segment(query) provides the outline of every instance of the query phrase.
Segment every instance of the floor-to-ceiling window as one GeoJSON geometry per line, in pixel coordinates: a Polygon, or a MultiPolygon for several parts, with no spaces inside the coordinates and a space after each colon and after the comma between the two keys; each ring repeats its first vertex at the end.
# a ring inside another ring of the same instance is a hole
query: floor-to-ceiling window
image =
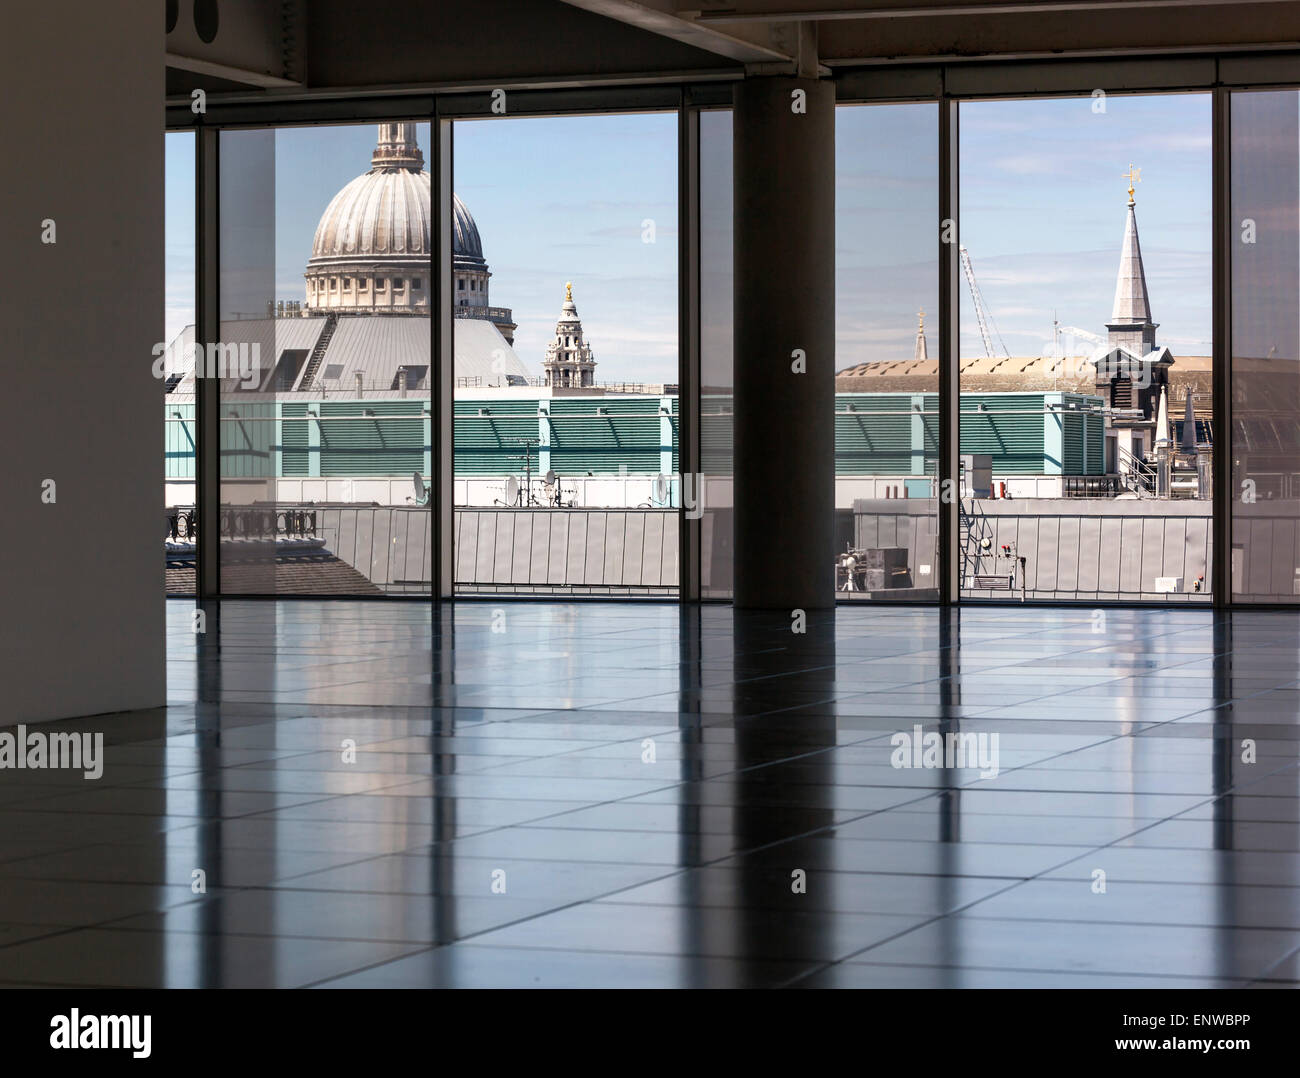
{"type": "MultiPolygon", "coordinates": [[[[1202,602],[1211,597],[1214,482],[1231,485],[1233,599],[1289,602],[1300,588],[1299,325],[1295,299],[1300,274],[1295,90],[1232,93],[1232,426],[1216,432],[1213,417],[1210,95],[1193,93],[963,101],[960,107],[959,206],[960,525],[954,551],[964,598],[1202,602]],[[1214,438],[1231,438],[1231,475],[1214,475],[1214,438]]],[[[700,475],[680,477],[677,314],[677,114],[490,117],[455,121],[450,305],[454,330],[454,575],[458,593],[675,596],[679,577],[678,513],[700,507],[701,596],[731,595],[731,195],[729,111],[700,113],[700,475]]],[[[194,339],[194,134],[168,135],[164,486],[169,593],[194,593],[198,373],[220,383],[222,587],[223,594],[427,594],[432,578],[431,254],[428,124],[395,123],[228,130],[220,133],[220,340],[194,339]]],[[[935,599],[938,591],[938,105],[930,103],[841,105],[837,112],[836,591],[840,599],[935,599]]]]}
{"type": "Polygon", "coordinates": [[[454,578],[458,593],[671,596],[678,592],[680,507],[677,294],[677,117],[674,112],[606,115],[511,117],[458,121],[454,124],[451,297],[454,350],[454,578]]]}
{"type": "Polygon", "coordinates": [[[165,140],[165,189],[164,230],[165,288],[164,339],[155,347],[154,373],[162,381],[165,400],[163,466],[167,595],[195,595],[195,557],[197,547],[195,481],[196,439],[194,392],[177,392],[187,371],[186,346],[193,346],[195,317],[195,135],[191,132],[169,132],[165,140]]]}
{"type": "Polygon", "coordinates": [[[1089,97],[967,102],[960,106],[960,337],[960,523],[957,539],[962,595],[972,598],[1202,602],[1210,598],[1212,524],[1212,345],[1211,102],[1208,94],[1128,96],[1099,93],[1089,97]]]}
{"type": "Polygon", "coordinates": [[[1234,92],[1230,105],[1231,173],[1231,466],[1232,543],[1231,588],[1234,601],[1289,603],[1300,597],[1300,91],[1234,92]]]}
{"type": "Polygon", "coordinates": [[[839,599],[929,601],[938,599],[937,455],[938,361],[938,269],[935,227],[938,205],[938,108],[933,102],[880,105],[840,105],[836,112],[836,378],[835,382],[836,588],[839,599]]]}
{"type": "Polygon", "coordinates": [[[431,586],[430,482],[432,477],[430,415],[431,180],[425,162],[429,125],[394,122],[222,132],[220,144],[220,341],[205,343],[200,377],[217,378],[221,395],[221,587],[222,593],[385,596],[428,593],[431,586]]]}
{"type": "Polygon", "coordinates": [[[700,521],[700,592],[703,599],[728,599],[734,588],[733,445],[734,409],[733,302],[733,219],[732,118],[731,110],[703,110],[699,116],[699,163],[700,475],[694,491],[688,491],[687,511],[697,513],[700,521]]]}

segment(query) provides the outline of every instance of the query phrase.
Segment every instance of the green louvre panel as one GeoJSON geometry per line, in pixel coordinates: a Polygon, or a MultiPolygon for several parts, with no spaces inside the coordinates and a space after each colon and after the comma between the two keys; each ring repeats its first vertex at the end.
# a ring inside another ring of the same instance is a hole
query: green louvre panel
{"type": "Polygon", "coordinates": [[[939,433],[939,398],[937,393],[923,395],[921,419],[924,459],[924,474],[937,477],[938,473],[939,433]]]}
{"type": "Polygon", "coordinates": [[[671,404],[672,414],[671,418],[672,440],[672,474],[680,474],[681,467],[680,462],[679,442],[680,436],[679,398],[673,395],[671,404]]]}
{"type": "Polygon", "coordinates": [[[1105,429],[1104,417],[1098,413],[1088,416],[1088,473],[1098,475],[1105,473],[1105,449],[1104,445],[1105,429]]]}
{"type": "Polygon", "coordinates": [[[321,474],[328,476],[408,476],[422,469],[425,449],[424,418],[425,401],[418,399],[365,399],[348,401],[320,401],[320,418],[321,474]]]}
{"type": "Polygon", "coordinates": [[[277,418],[275,402],[256,402],[240,397],[227,397],[222,403],[222,414],[220,433],[221,475],[226,478],[269,478],[275,475],[275,454],[277,418]]]}
{"type": "Polygon", "coordinates": [[[454,471],[455,476],[500,476],[510,474],[522,474],[525,470],[525,452],[531,456],[533,469],[537,467],[537,445],[529,447],[524,442],[511,439],[539,439],[539,428],[537,415],[538,401],[534,399],[458,399],[453,403],[454,471]]]}
{"type": "Polygon", "coordinates": [[[164,439],[164,478],[191,478],[195,476],[196,431],[193,404],[169,404],[165,408],[164,439]]]}
{"type": "Polygon", "coordinates": [[[1045,472],[1044,408],[1046,399],[1043,394],[963,394],[960,403],[960,452],[964,454],[990,454],[994,474],[1041,474],[1045,472]]]}
{"type": "Polygon", "coordinates": [[[713,476],[723,476],[732,474],[734,465],[734,398],[730,395],[705,395],[701,402],[700,431],[700,464],[703,474],[713,476]]]}
{"type": "Polygon", "coordinates": [[[308,407],[306,403],[286,403],[281,405],[283,421],[281,425],[282,474],[287,477],[304,477],[309,475],[309,421],[305,419],[308,407]]]}
{"type": "Polygon", "coordinates": [[[1064,398],[1063,425],[1064,475],[1101,474],[1104,470],[1104,420],[1103,415],[1086,410],[1098,402],[1095,398],[1067,394],[1064,398]]]}
{"type": "Polygon", "coordinates": [[[912,398],[910,394],[840,394],[836,397],[835,430],[835,469],[837,475],[852,476],[907,474],[911,469],[913,428],[912,417],[912,398]]]}
{"type": "Polygon", "coordinates": [[[659,474],[661,469],[660,397],[639,396],[634,397],[555,399],[550,400],[551,422],[550,468],[562,476],[582,476],[586,474],[618,474],[623,467],[630,474],[659,474]]]}

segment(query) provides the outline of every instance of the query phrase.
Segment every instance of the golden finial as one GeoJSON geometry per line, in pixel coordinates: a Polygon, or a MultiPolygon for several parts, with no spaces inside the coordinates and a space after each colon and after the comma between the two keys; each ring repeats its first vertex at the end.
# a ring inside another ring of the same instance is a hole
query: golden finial
{"type": "Polygon", "coordinates": [[[924,325],[924,311],[921,307],[918,311],[918,331],[922,330],[924,325]]]}
{"type": "Polygon", "coordinates": [[[571,293],[572,286],[571,282],[566,282],[566,302],[572,302],[572,291],[571,293]]]}
{"type": "Polygon", "coordinates": [[[1134,205],[1134,185],[1140,181],[1140,168],[1135,168],[1130,162],[1129,171],[1121,176],[1129,180],[1128,194],[1129,198],[1129,205],[1134,205]]]}

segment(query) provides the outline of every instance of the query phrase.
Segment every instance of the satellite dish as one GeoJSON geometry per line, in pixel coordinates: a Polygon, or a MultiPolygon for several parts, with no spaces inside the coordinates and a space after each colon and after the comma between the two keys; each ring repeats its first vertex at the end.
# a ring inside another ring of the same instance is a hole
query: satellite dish
{"type": "Polygon", "coordinates": [[[413,480],[415,492],[417,499],[422,501],[427,498],[428,492],[420,472],[413,473],[413,480]]]}
{"type": "Polygon", "coordinates": [[[514,505],[519,496],[520,486],[518,479],[513,476],[508,476],[505,483],[506,505],[514,505]]]}
{"type": "Polygon", "coordinates": [[[545,476],[545,484],[552,486],[556,483],[558,477],[553,470],[548,470],[545,476]]]}
{"type": "Polygon", "coordinates": [[[663,502],[667,500],[669,492],[669,487],[668,478],[662,473],[657,475],[655,482],[655,496],[658,501],[663,502]]]}

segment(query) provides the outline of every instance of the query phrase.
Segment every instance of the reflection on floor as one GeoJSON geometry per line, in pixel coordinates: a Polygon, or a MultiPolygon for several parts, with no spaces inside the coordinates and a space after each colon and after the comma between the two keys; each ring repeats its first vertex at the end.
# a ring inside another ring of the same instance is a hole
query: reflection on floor
{"type": "Polygon", "coordinates": [[[438,612],[417,603],[231,603],[196,636],[189,604],[169,603],[171,706],[165,711],[69,722],[59,728],[106,732],[106,770],[97,782],[71,771],[0,771],[0,982],[7,984],[222,986],[1294,986],[1300,979],[1300,614],[1023,608],[967,609],[948,618],[924,608],[846,608],[793,634],[789,619],[665,605],[464,602],[438,612]],[[936,768],[925,733],[978,735],[952,744],[970,756],[936,768]]]}

